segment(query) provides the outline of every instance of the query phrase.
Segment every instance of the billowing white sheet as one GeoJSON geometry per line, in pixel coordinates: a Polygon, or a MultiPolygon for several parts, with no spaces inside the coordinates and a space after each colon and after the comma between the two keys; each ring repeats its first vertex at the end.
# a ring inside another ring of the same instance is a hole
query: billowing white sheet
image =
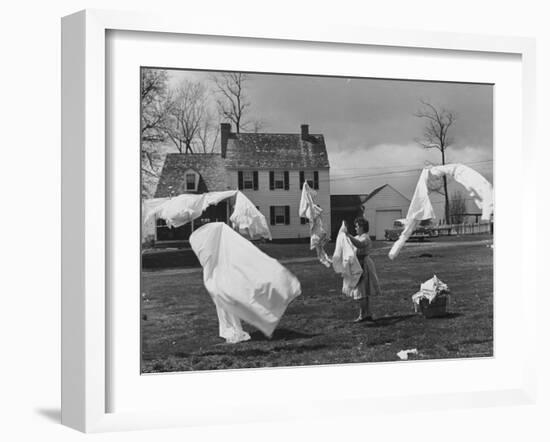
{"type": "Polygon", "coordinates": [[[438,190],[443,185],[442,176],[448,176],[454,178],[458,183],[462,184],[474,199],[477,205],[482,211],[482,220],[489,220],[493,212],[493,192],[492,185],[480,174],[476,171],[466,166],[459,164],[449,164],[441,166],[435,166],[423,169],[416,186],[406,218],[404,230],[401,233],[399,238],[393,245],[388,255],[392,260],[397,256],[404,245],[422,220],[431,219],[435,219],[435,214],[429,196],[430,191],[438,190]]]}
{"type": "Polygon", "coordinates": [[[231,197],[235,197],[235,206],[230,219],[234,228],[251,239],[257,239],[261,238],[272,239],[270,231],[265,217],[241,191],[232,190],[230,191],[212,192],[200,194],[182,194],[173,198],[149,200],[145,202],[145,206],[148,210],[144,220],[144,224],[156,215],[165,220],[167,225],[173,227],[179,227],[200,217],[207,208],[231,197]]]}
{"type": "Polygon", "coordinates": [[[334,253],[332,259],[332,264],[334,271],[342,276],[343,282],[342,293],[349,296],[351,292],[357,285],[362,274],[363,270],[356,256],[356,247],[352,244],[350,240],[346,235],[347,229],[344,222],[343,222],[337,237],[334,253]]]}
{"type": "Polygon", "coordinates": [[[248,335],[242,331],[239,321],[243,320],[259,329],[267,336],[271,336],[290,302],[302,293],[299,280],[277,261],[267,255],[224,223],[209,223],[194,231],[190,238],[190,243],[203,268],[204,283],[216,306],[220,323],[220,335],[229,342],[237,342],[248,339],[248,335]]]}
{"type": "Polygon", "coordinates": [[[173,198],[168,199],[155,207],[146,214],[146,221],[150,218],[156,215],[160,218],[164,219],[169,227],[179,227],[190,222],[195,219],[199,218],[206,209],[211,205],[215,205],[225,199],[235,196],[238,191],[225,191],[221,192],[214,192],[199,194],[181,194],[173,198]]]}
{"type": "Polygon", "coordinates": [[[316,196],[316,192],[310,188],[306,181],[303,185],[299,209],[299,216],[309,219],[310,231],[310,246],[311,250],[315,249],[320,262],[328,268],[331,264],[331,261],[324,249],[325,244],[329,241],[329,236],[323,226],[322,219],[322,208],[315,203],[314,198],[316,196]]]}
{"type": "Polygon", "coordinates": [[[449,164],[447,165],[437,166],[430,168],[430,175],[440,177],[445,175],[451,177],[456,181],[464,186],[474,200],[478,208],[482,210],[481,220],[489,220],[493,212],[493,190],[492,186],[481,174],[469,167],[459,164],[449,164]]]}
{"type": "Polygon", "coordinates": [[[265,218],[261,212],[254,205],[242,192],[238,192],[236,196],[236,200],[233,213],[230,218],[233,226],[240,233],[252,240],[258,239],[263,237],[270,240],[272,239],[269,227],[265,218]]]}

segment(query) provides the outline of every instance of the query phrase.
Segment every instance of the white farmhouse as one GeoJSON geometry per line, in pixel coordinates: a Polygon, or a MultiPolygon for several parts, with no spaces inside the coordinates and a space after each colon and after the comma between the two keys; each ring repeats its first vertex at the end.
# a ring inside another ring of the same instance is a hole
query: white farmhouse
{"type": "MultiPolygon", "coordinates": [[[[300,218],[298,212],[302,185],[305,180],[318,193],[317,202],[324,210],[323,223],[330,232],[330,196],[329,163],[324,138],[322,134],[310,134],[308,125],[302,125],[300,133],[292,134],[262,133],[233,133],[229,123],[221,123],[221,152],[216,154],[167,154],[156,191],[155,198],[174,196],[183,193],[199,193],[235,189],[239,189],[255,204],[268,220],[274,240],[295,240],[299,238],[309,238],[309,226],[306,221],[300,218]]],[[[156,221],[155,241],[186,241],[192,231],[206,222],[215,221],[227,222],[232,209],[223,201],[217,206],[209,208],[200,219],[189,225],[174,229],[167,228],[161,219],[156,221]]]]}

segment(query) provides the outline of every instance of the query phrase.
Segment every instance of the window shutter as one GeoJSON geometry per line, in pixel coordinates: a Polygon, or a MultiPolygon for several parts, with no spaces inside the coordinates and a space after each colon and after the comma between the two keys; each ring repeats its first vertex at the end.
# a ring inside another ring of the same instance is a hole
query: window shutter
{"type": "Polygon", "coordinates": [[[240,171],[238,173],[238,189],[241,190],[244,188],[243,179],[243,173],[244,172],[240,171]]]}
{"type": "Polygon", "coordinates": [[[314,171],[314,189],[319,189],[319,175],[318,171],[314,171]]]}
{"type": "Polygon", "coordinates": [[[258,171],[254,171],[253,174],[253,188],[254,190],[258,190],[258,171]]]}
{"type": "Polygon", "coordinates": [[[275,172],[271,171],[269,173],[269,182],[270,190],[274,190],[274,173],[275,172]]]}
{"type": "Polygon", "coordinates": [[[275,208],[274,206],[270,206],[270,223],[271,225],[275,225],[275,208]]]}
{"type": "Polygon", "coordinates": [[[305,179],[304,171],[300,171],[299,173],[300,187],[299,185],[300,190],[302,190],[305,179]]]}
{"type": "Polygon", "coordinates": [[[289,190],[289,173],[290,172],[286,171],[284,173],[284,188],[285,190],[289,190]]]}
{"type": "Polygon", "coordinates": [[[285,224],[288,225],[290,224],[290,206],[285,206],[285,224]]]}

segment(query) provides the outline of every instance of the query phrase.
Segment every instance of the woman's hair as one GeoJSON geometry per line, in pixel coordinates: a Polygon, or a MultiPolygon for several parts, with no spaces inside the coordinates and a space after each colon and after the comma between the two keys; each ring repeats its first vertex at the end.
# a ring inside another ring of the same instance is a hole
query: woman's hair
{"type": "Polygon", "coordinates": [[[354,224],[356,224],[362,227],[364,232],[367,233],[369,230],[369,222],[365,219],[362,217],[358,217],[354,219],[354,224]]]}

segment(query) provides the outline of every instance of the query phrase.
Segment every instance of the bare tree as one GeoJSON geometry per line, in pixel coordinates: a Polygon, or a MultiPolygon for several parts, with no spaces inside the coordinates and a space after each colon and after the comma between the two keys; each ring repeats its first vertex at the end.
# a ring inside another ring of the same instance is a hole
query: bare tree
{"type": "MultiPolygon", "coordinates": [[[[452,144],[453,140],[449,135],[449,129],[456,120],[456,116],[451,112],[443,108],[439,109],[427,101],[422,101],[423,108],[414,114],[417,117],[426,120],[426,124],[422,138],[416,140],[420,145],[427,149],[436,149],[440,151],[441,155],[441,164],[444,165],[446,159],[445,154],[448,147],[452,144]]],[[[449,201],[447,179],[444,175],[443,180],[445,203],[445,219],[447,224],[449,224],[450,218],[449,201]]]]}
{"type": "Polygon", "coordinates": [[[143,69],[141,79],[141,103],[142,107],[141,118],[141,130],[142,138],[155,141],[161,136],[159,129],[163,124],[167,116],[169,108],[168,103],[167,72],[163,70],[147,69],[143,69]]]}
{"type": "Polygon", "coordinates": [[[461,223],[464,221],[465,215],[467,211],[466,204],[466,199],[463,194],[459,191],[455,191],[452,196],[450,203],[450,217],[453,223],[461,223]]]}
{"type": "Polygon", "coordinates": [[[218,109],[221,116],[234,124],[237,134],[244,128],[244,115],[245,111],[250,105],[245,96],[245,84],[248,79],[246,74],[235,72],[218,74],[212,77],[216,91],[219,97],[217,101],[218,109]]]}
{"type": "Polygon", "coordinates": [[[167,136],[174,144],[180,153],[193,153],[193,146],[197,140],[199,132],[207,116],[206,95],[206,87],[201,83],[184,80],[176,90],[167,123],[163,128],[164,132],[167,136]]]}
{"type": "Polygon", "coordinates": [[[267,124],[263,120],[257,119],[249,122],[246,126],[249,127],[252,132],[257,133],[266,128],[267,124]]]}
{"type": "Polygon", "coordinates": [[[167,85],[168,77],[166,70],[150,69],[142,69],[140,89],[141,95],[141,150],[142,194],[144,198],[150,197],[153,189],[157,183],[162,162],[162,156],[160,151],[160,147],[164,139],[162,128],[166,122],[170,111],[171,101],[167,85]]]}
{"type": "Polygon", "coordinates": [[[207,112],[204,119],[202,124],[197,133],[197,144],[200,148],[203,153],[213,153],[216,149],[218,145],[220,120],[213,117],[211,113],[207,112]]]}

